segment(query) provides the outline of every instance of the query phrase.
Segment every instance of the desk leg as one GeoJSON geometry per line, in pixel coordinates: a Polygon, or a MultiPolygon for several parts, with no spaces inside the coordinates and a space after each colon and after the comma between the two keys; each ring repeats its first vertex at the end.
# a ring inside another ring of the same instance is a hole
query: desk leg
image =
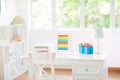
{"type": "Polygon", "coordinates": [[[32,63],[29,63],[29,80],[33,80],[33,75],[32,70],[33,72],[32,67],[32,63]]]}

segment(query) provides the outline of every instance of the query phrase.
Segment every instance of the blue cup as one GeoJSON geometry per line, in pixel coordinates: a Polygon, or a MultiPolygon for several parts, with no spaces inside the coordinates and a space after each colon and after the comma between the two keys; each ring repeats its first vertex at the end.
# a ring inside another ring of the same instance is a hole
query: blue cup
{"type": "Polygon", "coordinates": [[[89,48],[85,48],[85,53],[88,54],[93,54],[93,47],[91,45],[89,48]]]}
{"type": "Polygon", "coordinates": [[[90,49],[90,54],[93,54],[93,46],[91,46],[90,49]]]}
{"type": "Polygon", "coordinates": [[[85,46],[84,51],[85,54],[90,54],[90,48],[86,48],[85,46]]]}
{"type": "Polygon", "coordinates": [[[84,46],[79,46],[79,52],[80,54],[84,54],[84,46]]]}

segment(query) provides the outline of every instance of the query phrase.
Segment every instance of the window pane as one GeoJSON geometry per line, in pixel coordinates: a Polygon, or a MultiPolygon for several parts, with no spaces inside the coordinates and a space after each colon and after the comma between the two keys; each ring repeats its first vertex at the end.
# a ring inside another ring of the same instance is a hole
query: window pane
{"type": "Polygon", "coordinates": [[[0,14],[1,12],[1,0],[0,1],[0,14]]]}
{"type": "Polygon", "coordinates": [[[115,25],[118,29],[119,26],[120,29],[120,0],[115,0],[115,25]]]}
{"type": "Polygon", "coordinates": [[[51,20],[52,22],[51,17],[51,10],[52,12],[51,7],[51,0],[32,0],[32,21],[33,29],[50,29],[51,27],[51,20]]]}
{"type": "Polygon", "coordinates": [[[110,5],[110,1],[108,0],[85,0],[85,27],[89,27],[88,28],[92,27],[96,25],[99,27],[109,28],[109,23],[110,19],[109,21],[110,17],[109,19],[110,5]]]}
{"type": "Polygon", "coordinates": [[[79,7],[80,3],[80,0],[56,0],[56,27],[59,28],[78,28],[80,25],[80,5],[79,7]]]}

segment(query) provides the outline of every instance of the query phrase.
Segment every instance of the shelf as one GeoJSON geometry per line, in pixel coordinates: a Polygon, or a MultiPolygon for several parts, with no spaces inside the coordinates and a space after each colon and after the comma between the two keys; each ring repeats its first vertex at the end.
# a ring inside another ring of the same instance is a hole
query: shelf
{"type": "Polygon", "coordinates": [[[2,41],[4,42],[0,41],[0,46],[9,46],[11,44],[20,44],[25,42],[26,41],[21,41],[17,42],[19,41],[10,42],[6,42],[2,41]]]}
{"type": "Polygon", "coordinates": [[[28,70],[27,60],[26,57],[22,57],[18,59],[11,60],[11,62],[9,62],[10,67],[12,72],[11,71],[10,80],[12,80],[18,77],[28,70]]]}
{"type": "Polygon", "coordinates": [[[24,23],[20,24],[8,25],[3,25],[1,26],[0,24],[0,56],[1,62],[0,60],[0,65],[4,65],[5,66],[0,66],[2,69],[2,71],[0,71],[0,80],[12,80],[21,75],[28,70],[28,57],[26,53],[26,24],[24,23]],[[6,75],[7,77],[7,78],[5,77],[6,75]]]}
{"type": "Polygon", "coordinates": [[[27,24],[23,23],[21,24],[9,25],[12,26],[13,28],[16,27],[22,27],[26,25],[27,24]]]}
{"type": "Polygon", "coordinates": [[[15,76],[14,76],[10,79],[12,80],[20,76],[29,70],[24,70],[26,71],[21,72],[15,76]]]}
{"type": "Polygon", "coordinates": [[[19,24],[11,25],[0,26],[0,44],[2,45],[6,44],[5,45],[10,43],[17,42],[23,42],[26,38],[26,25],[24,22],[23,24],[19,24]]]}
{"type": "Polygon", "coordinates": [[[8,62],[9,63],[13,63],[19,60],[20,59],[13,59],[8,62]]]}
{"type": "Polygon", "coordinates": [[[24,41],[18,41],[20,42],[16,41],[14,42],[9,43],[12,44],[20,44],[26,42],[24,41]]]}
{"type": "Polygon", "coordinates": [[[7,63],[12,63],[18,61],[22,59],[28,59],[28,56],[21,56],[21,57],[13,59],[12,59],[7,63]]]}
{"type": "Polygon", "coordinates": [[[0,41],[0,46],[4,46],[3,47],[9,46],[9,43],[5,42],[7,43],[0,41]]]}

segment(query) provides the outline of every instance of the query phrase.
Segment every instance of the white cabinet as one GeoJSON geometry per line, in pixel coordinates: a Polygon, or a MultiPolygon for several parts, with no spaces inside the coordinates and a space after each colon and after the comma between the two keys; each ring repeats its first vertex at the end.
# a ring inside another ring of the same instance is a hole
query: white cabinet
{"type": "Polygon", "coordinates": [[[0,73],[0,80],[12,80],[17,77],[24,73],[26,71],[27,71],[28,64],[27,60],[26,47],[26,24],[24,23],[22,24],[8,25],[0,26],[0,70],[1,68],[0,73]]]}

